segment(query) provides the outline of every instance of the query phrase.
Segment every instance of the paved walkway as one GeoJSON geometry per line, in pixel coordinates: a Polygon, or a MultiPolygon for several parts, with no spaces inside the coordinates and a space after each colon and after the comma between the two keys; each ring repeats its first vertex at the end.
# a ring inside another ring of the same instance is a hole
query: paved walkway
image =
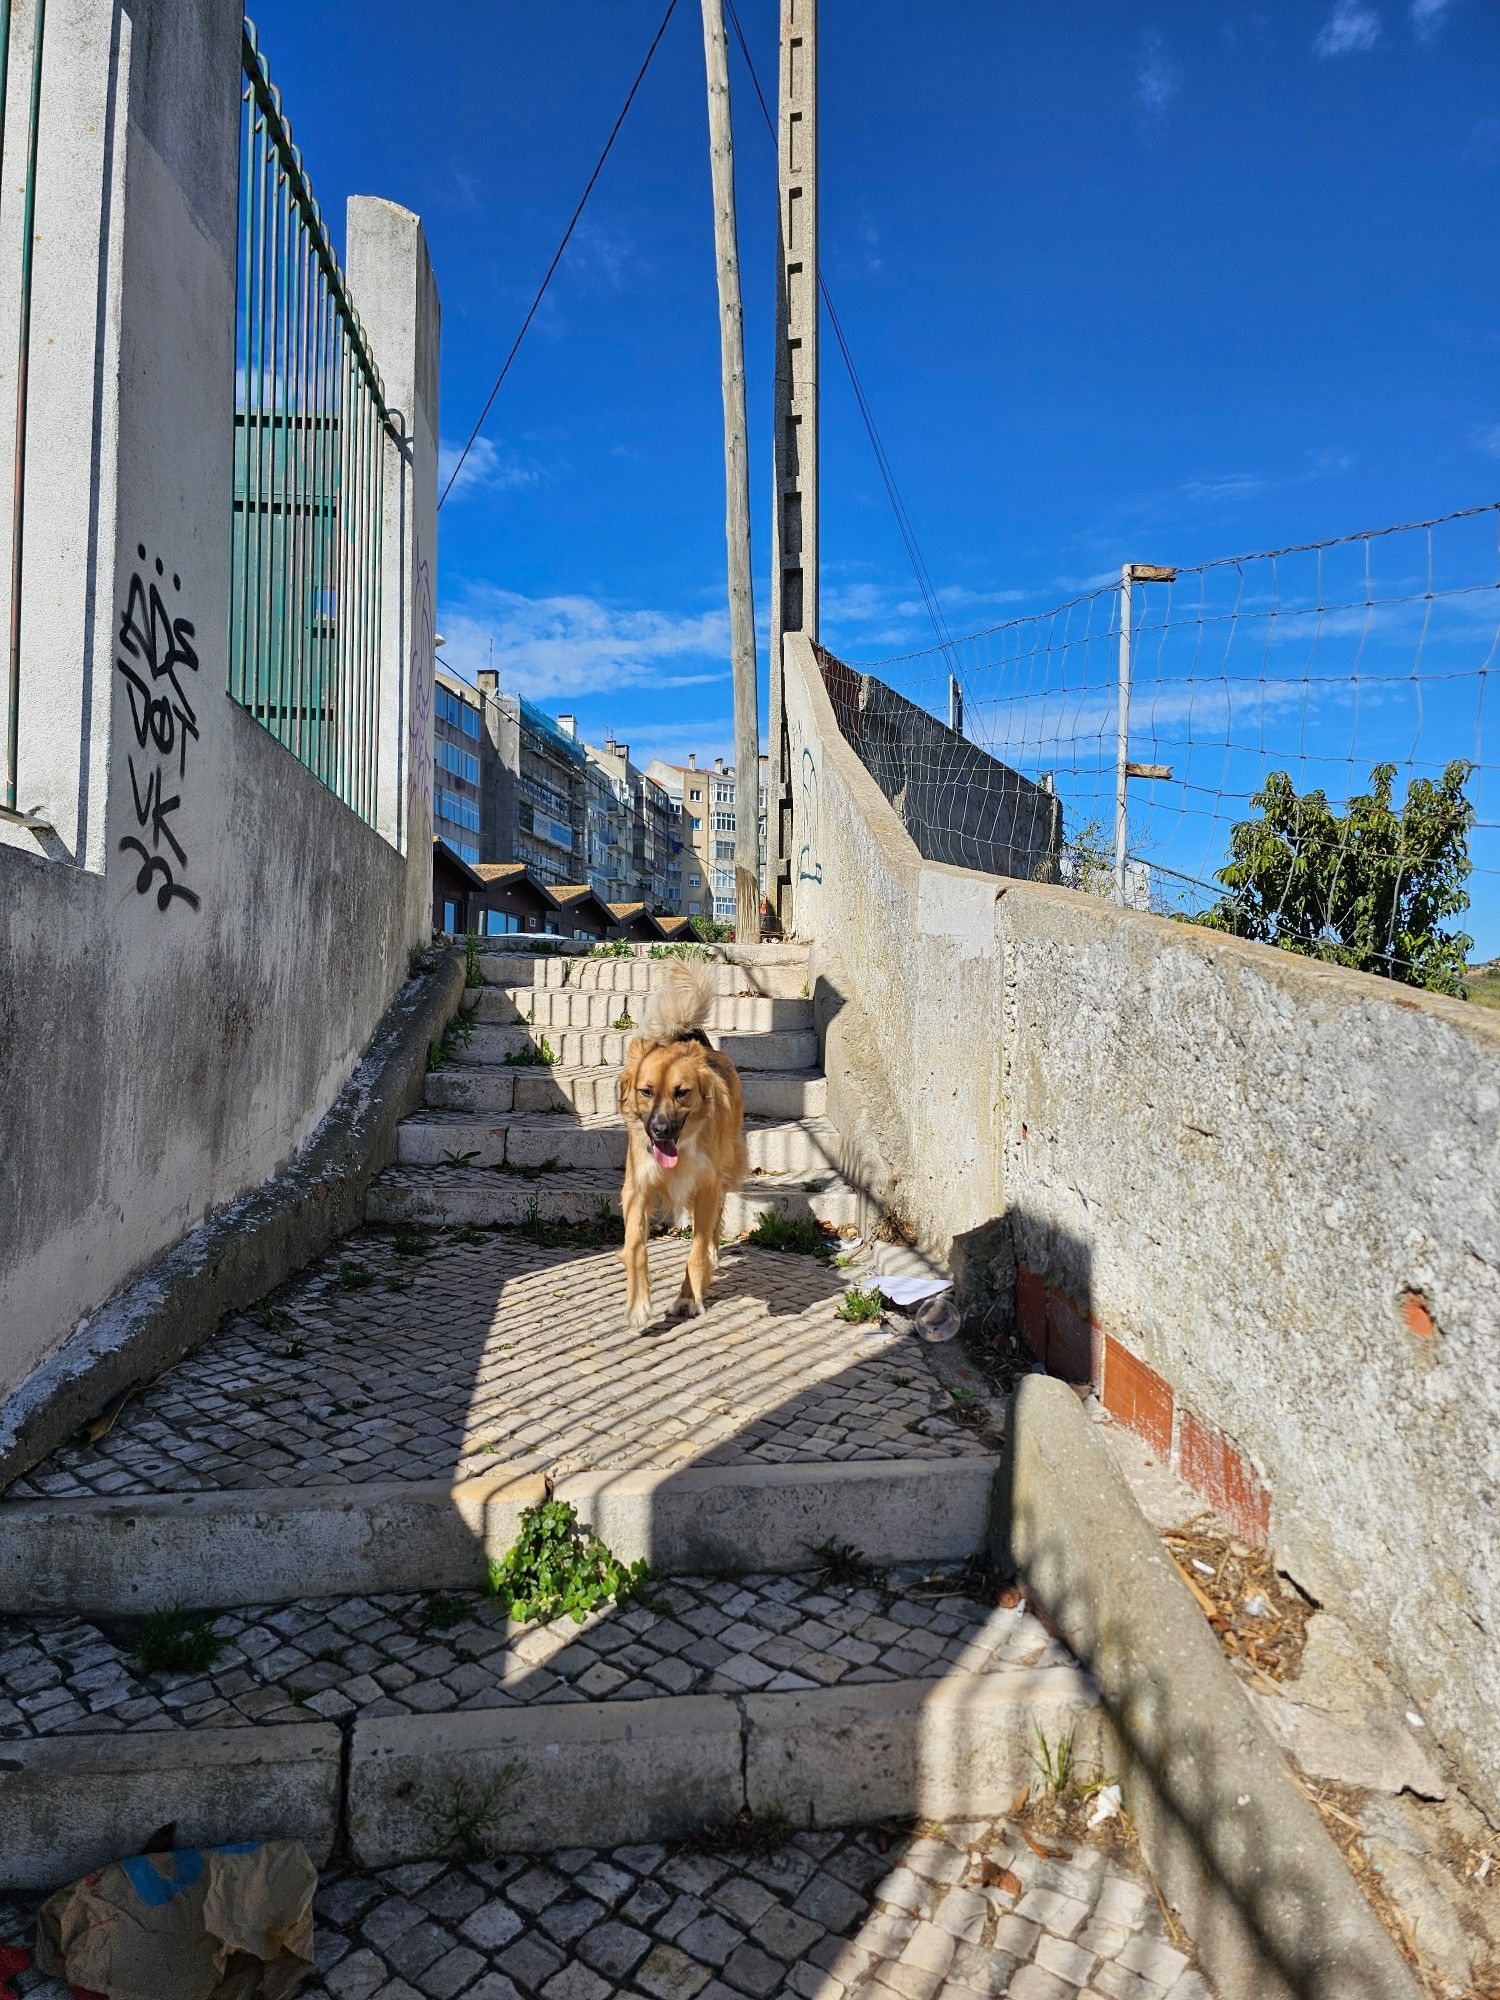
{"type": "MultiPolygon", "coordinates": [[[[252,1314],[236,1315],[215,1338],[126,1405],[112,1429],[94,1445],[69,1444],[8,1492],[13,1499],[468,1477],[522,1462],[564,1473],[600,1468],[950,1457],[984,1450],[929,1367],[929,1350],[900,1323],[849,1325],[835,1316],[849,1278],[812,1256],[728,1247],[703,1320],[659,1323],[644,1336],[626,1329],[622,1270],[615,1249],[541,1248],[514,1234],[442,1230],[408,1238],[364,1229],[252,1314]]],[[[651,1248],[656,1297],[668,1303],[680,1284],[687,1243],[662,1237],[651,1248]]]]}
{"type": "MultiPolygon", "coordinates": [[[[320,1882],[317,1904],[317,1975],[300,1991],[306,2000],[743,2000],[793,1995],[806,2000],[980,2000],[1213,2000],[1210,1988],[1168,1937],[1151,1884],[1134,1858],[1082,1846],[1061,1859],[1041,1859],[1011,1827],[954,1825],[913,1840],[872,1833],[799,1833],[763,1859],[654,1845],[599,1852],[580,1850],[466,1866],[425,1863],[369,1873],[329,1871],[320,1882]]],[[[34,1902],[0,1901],[0,1942],[29,1941],[34,1902]]],[[[15,1983],[26,2000],[67,2000],[65,1987],[30,1972],[15,1983]]]]}

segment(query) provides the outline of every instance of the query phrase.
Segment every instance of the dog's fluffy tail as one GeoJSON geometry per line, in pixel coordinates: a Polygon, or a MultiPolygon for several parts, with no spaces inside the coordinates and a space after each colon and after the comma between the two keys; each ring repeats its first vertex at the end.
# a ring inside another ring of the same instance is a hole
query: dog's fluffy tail
{"type": "Polygon", "coordinates": [[[675,959],[667,968],[664,976],[650,991],[643,1010],[642,1029],[646,1035],[664,1040],[680,1037],[701,1028],[709,1015],[715,996],[715,985],[710,968],[675,959]]]}

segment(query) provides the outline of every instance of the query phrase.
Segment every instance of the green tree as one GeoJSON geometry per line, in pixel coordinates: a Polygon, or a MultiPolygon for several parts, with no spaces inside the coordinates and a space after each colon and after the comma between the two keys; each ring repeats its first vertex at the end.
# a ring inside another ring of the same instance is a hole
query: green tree
{"type": "Polygon", "coordinates": [[[1216,877],[1229,893],[1193,920],[1203,925],[1441,993],[1466,997],[1464,977],[1471,937],[1442,927],[1470,905],[1463,885],[1472,870],[1466,838],[1476,814],[1464,791],[1474,765],[1454,759],[1439,780],[1413,779],[1399,813],[1391,804],[1396,766],[1376,765],[1368,793],[1351,797],[1341,815],[1318,789],[1299,796],[1286,772],[1273,772],[1251,802],[1261,816],[1236,824],[1230,838],[1231,859],[1216,877]]]}

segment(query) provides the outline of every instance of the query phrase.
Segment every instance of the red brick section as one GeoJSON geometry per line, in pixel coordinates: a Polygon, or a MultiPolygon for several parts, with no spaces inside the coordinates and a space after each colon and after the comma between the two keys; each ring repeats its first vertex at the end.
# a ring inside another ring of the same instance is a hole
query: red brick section
{"type": "Polygon", "coordinates": [[[1270,1494],[1233,1441],[1215,1425],[1187,1411],[1182,1411],[1179,1426],[1179,1471],[1188,1484],[1225,1520],[1237,1536],[1257,1547],[1266,1547],[1269,1540],[1270,1494]]]}
{"type": "Polygon", "coordinates": [[[1096,1324],[1082,1313],[1071,1298],[1056,1288],[1048,1286],[1046,1295],[1047,1363],[1048,1372],[1078,1387],[1096,1386],[1103,1377],[1103,1334],[1096,1324]]]}
{"type": "Polygon", "coordinates": [[[1045,1361],[1047,1340],[1046,1329],[1046,1284],[1041,1276],[1023,1267],[1018,1267],[1016,1290],[1016,1320],[1018,1333],[1037,1360],[1045,1361]]]}
{"type": "Polygon", "coordinates": [[[1163,1463],[1170,1464],[1173,1438],[1174,1394],[1171,1385],[1112,1337],[1106,1334],[1102,1400],[1109,1415],[1143,1439],[1163,1463]]]}

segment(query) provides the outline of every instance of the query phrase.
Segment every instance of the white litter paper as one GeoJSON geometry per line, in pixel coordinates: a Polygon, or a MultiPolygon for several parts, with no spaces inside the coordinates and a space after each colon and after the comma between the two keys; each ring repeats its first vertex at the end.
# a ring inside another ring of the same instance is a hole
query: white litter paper
{"type": "Polygon", "coordinates": [[[952,1280],[943,1278],[926,1278],[895,1275],[876,1275],[874,1282],[885,1297],[897,1306],[913,1306],[952,1288],[952,1280]]]}

